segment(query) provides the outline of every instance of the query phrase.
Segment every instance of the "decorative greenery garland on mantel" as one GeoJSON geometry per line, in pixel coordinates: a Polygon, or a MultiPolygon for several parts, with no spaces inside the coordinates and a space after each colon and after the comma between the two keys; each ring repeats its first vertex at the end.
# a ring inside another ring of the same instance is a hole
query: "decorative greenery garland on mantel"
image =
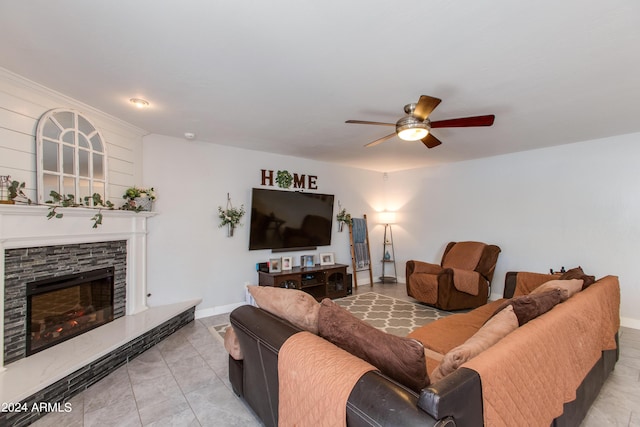
{"type": "MultiPolygon", "coordinates": [[[[25,182],[11,181],[9,176],[6,176],[9,186],[7,187],[9,194],[10,206],[15,206],[16,201],[21,204],[47,207],[48,211],[46,215],[47,219],[63,219],[64,213],[58,211],[59,208],[80,208],[98,210],[90,219],[93,223],[92,228],[97,228],[102,225],[103,217],[103,209],[112,210],[116,210],[115,206],[110,200],[104,201],[99,193],[95,193],[91,196],[84,197],[84,201],[76,201],[73,194],[64,195],[52,190],[50,193],[50,199],[43,204],[35,203],[27,197],[23,190],[26,186],[25,182]]],[[[123,197],[126,201],[124,205],[118,209],[121,210],[132,211],[137,213],[145,210],[143,207],[136,205],[136,198],[145,197],[152,201],[156,198],[154,188],[144,189],[134,187],[130,187],[125,193],[123,197]]]]}
{"type": "Polygon", "coordinates": [[[53,199],[46,202],[49,210],[47,217],[48,219],[57,218],[59,219],[63,217],[63,213],[56,211],[60,207],[82,207],[94,209],[98,209],[98,212],[90,219],[94,222],[92,228],[96,228],[102,224],[103,216],[101,208],[114,209],[113,203],[109,201],[103,202],[101,195],[95,192],[92,197],[88,196],[84,198],[84,203],[76,203],[74,195],[62,195],[55,191],[51,191],[50,196],[53,199]],[[52,205],[52,203],[56,203],[56,205],[52,205]]]}

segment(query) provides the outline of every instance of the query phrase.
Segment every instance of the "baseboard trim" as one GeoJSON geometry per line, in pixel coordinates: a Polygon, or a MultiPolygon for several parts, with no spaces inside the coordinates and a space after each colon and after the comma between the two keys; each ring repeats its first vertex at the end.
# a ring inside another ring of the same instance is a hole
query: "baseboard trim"
{"type": "Polygon", "coordinates": [[[205,317],[213,316],[215,315],[229,313],[236,308],[248,304],[245,302],[239,302],[241,303],[227,304],[229,305],[218,306],[210,308],[198,310],[195,311],[195,318],[198,319],[205,317]]]}
{"type": "Polygon", "coordinates": [[[625,327],[640,330],[640,319],[636,319],[625,317],[621,317],[620,322],[622,327],[625,327]]]}

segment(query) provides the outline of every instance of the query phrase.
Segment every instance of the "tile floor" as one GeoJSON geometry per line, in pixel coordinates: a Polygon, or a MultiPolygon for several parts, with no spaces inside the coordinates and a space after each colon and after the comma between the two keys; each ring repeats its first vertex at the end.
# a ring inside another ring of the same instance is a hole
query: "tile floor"
{"type": "MultiPolygon", "coordinates": [[[[227,355],[221,341],[209,332],[208,327],[228,322],[228,315],[219,315],[196,320],[71,400],[72,410],[68,413],[51,413],[34,423],[36,427],[149,426],[258,426],[263,425],[252,412],[232,391],[228,379],[227,355]]],[[[594,426],[640,426],[640,411],[637,405],[640,400],[640,331],[623,327],[620,334],[621,350],[620,359],[582,425],[587,427],[594,426]]],[[[361,285],[359,292],[375,291],[389,296],[410,301],[403,284],[376,284],[373,288],[361,285]]]]}

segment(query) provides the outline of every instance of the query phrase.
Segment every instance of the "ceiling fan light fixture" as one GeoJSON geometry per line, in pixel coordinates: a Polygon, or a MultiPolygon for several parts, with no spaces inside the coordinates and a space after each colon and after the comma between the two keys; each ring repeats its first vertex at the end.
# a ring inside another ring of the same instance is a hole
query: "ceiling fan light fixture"
{"type": "Polygon", "coordinates": [[[407,116],[399,120],[396,125],[396,132],[399,138],[406,141],[413,141],[420,140],[427,136],[429,132],[429,127],[427,123],[423,122],[416,118],[411,116],[407,116]]]}
{"type": "Polygon", "coordinates": [[[407,129],[403,130],[398,133],[399,138],[406,141],[414,141],[422,139],[428,135],[428,130],[421,128],[414,128],[412,129],[407,129]]]}

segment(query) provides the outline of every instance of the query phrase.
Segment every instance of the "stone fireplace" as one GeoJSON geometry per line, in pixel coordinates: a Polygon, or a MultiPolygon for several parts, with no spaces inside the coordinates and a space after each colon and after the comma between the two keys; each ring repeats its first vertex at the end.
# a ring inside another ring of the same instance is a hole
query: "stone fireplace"
{"type": "MultiPolygon", "coordinates": [[[[39,206],[0,206],[0,286],[3,295],[0,313],[2,348],[0,354],[0,369],[27,356],[27,286],[43,281],[58,280],[67,276],[85,273],[104,268],[113,268],[113,319],[146,311],[146,245],[147,219],[155,214],[147,212],[136,213],[124,211],[103,211],[104,218],[103,225],[96,229],[92,229],[90,219],[94,215],[94,210],[73,208],[60,208],[63,218],[50,220],[46,218],[47,208],[39,206]]],[[[67,307],[65,311],[71,311],[73,307],[67,307]]]]}
{"type": "MultiPolygon", "coordinates": [[[[0,293],[0,332],[0,378],[0,402],[13,402],[27,408],[44,403],[48,405],[65,402],[193,320],[198,299],[149,308],[147,304],[146,263],[147,220],[155,213],[103,210],[103,224],[97,229],[91,229],[91,218],[95,213],[93,209],[71,208],[57,208],[64,218],[48,220],[46,206],[0,206],[0,293]],[[45,310],[38,306],[38,296],[69,288],[46,303],[45,310]],[[40,340],[35,350],[26,338],[35,336],[40,340]],[[88,327],[76,336],[75,323],[88,327]],[[53,345],[49,338],[56,338],[65,335],[53,345]],[[77,286],[78,282],[86,282],[90,284],[77,286]],[[101,322],[112,317],[111,321],[101,322]]],[[[25,426],[47,413],[38,411],[0,413],[0,425],[25,426]]]]}
{"type": "Polygon", "coordinates": [[[27,356],[125,315],[126,293],[126,240],[102,242],[9,249],[5,251],[4,334],[4,359],[6,364],[27,356]]]}

